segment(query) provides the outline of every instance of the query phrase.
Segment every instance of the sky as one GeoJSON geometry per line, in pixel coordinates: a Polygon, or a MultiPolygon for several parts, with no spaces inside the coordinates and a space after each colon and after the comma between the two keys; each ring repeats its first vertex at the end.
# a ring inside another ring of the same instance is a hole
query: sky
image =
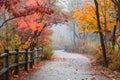
{"type": "Polygon", "coordinates": [[[82,5],[82,2],[85,0],[58,0],[58,5],[60,5],[63,9],[65,11],[70,11],[73,7],[77,5],[79,7],[83,6],[82,5]]]}

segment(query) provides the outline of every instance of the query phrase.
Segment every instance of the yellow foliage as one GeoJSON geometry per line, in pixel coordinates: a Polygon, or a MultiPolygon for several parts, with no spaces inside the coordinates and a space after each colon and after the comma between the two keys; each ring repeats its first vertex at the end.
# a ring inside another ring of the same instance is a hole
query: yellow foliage
{"type": "Polygon", "coordinates": [[[86,32],[90,32],[90,31],[87,27],[85,30],[86,32]]]}
{"type": "Polygon", "coordinates": [[[73,14],[73,17],[79,19],[80,17],[81,12],[76,6],[73,11],[73,12],[77,12],[73,14]]]}
{"type": "Polygon", "coordinates": [[[80,27],[78,27],[78,33],[81,34],[84,32],[82,28],[80,27]]]}
{"type": "Polygon", "coordinates": [[[120,28],[117,28],[117,29],[116,33],[119,34],[120,32],[120,28]]]}
{"type": "Polygon", "coordinates": [[[31,42],[31,38],[29,38],[28,41],[25,42],[25,44],[20,46],[19,49],[28,49],[30,46],[31,42]]]}
{"type": "MultiPolygon", "coordinates": [[[[96,17],[96,15],[94,3],[87,3],[87,0],[86,2],[85,0],[84,5],[82,9],[80,9],[76,7],[75,7],[73,11],[74,13],[73,18],[76,18],[78,21],[82,29],[83,25],[86,26],[85,29],[86,30],[79,29],[81,28],[78,28],[78,32],[81,33],[83,33],[83,31],[89,32],[96,32],[97,26],[96,17]],[[79,30],[83,30],[81,31],[79,30]]],[[[108,0],[102,1],[100,0],[99,3],[100,20],[101,25],[102,27],[102,31],[97,31],[98,32],[103,32],[103,34],[106,30],[105,29],[109,30],[113,30],[115,24],[115,20],[114,20],[113,16],[115,16],[115,15],[112,10],[114,9],[114,6],[112,2],[108,0]]]]}

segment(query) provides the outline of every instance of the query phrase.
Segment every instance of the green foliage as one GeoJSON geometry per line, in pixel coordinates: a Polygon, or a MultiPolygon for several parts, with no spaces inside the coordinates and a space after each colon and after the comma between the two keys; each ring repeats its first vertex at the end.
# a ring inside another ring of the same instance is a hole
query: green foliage
{"type": "Polygon", "coordinates": [[[4,49],[13,50],[15,50],[15,48],[19,48],[18,47],[21,43],[18,35],[16,34],[15,33],[12,27],[8,24],[7,23],[6,27],[0,30],[0,53],[3,53],[4,51],[4,49]]]}
{"type": "Polygon", "coordinates": [[[18,47],[21,43],[20,44],[19,36],[16,34],[15,33],[12,27],[8,25],[6,27],[6,41],[7,45],[5,46],[9,49],[7,50],[14,50],[15,48],[19,48],[18,47]]]}
{"type": "Polygon", "coordinates": [[[50,60],[53,54],[51,45],[48,43],[43,46],[43,51],[42,60],[50,60]]]}

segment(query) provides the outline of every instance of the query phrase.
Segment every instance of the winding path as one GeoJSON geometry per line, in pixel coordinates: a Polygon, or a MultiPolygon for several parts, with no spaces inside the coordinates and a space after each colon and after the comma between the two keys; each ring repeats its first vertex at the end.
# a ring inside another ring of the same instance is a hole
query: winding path
{"type": "MultiPolygon", "coordinates": [[[[89,66],[90,61],[89,59],[81,55],[77,54],[64,52],[63,50],[56,50],[58,51],[54,51],[54,56],[56,57],[55,60],[46,62],[45,65],[44,65],[37,70],[36,72],[32,73],[27,76],[22,80],[90,80],[92,79],[95,72],[96,71],[94,71],[90,69],[90,64],[89,66]]],[[[107,79],[103,79],[101,76],[95,75],[96,80],[105,80],[107,79]]]]}

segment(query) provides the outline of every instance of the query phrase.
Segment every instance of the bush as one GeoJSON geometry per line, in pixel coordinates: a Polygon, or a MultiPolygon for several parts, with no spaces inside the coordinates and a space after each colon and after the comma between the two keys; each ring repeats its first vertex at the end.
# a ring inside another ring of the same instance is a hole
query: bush
{"type": "Polygon", "coordinates": [[[70,52],[74,52],[83,54],[88,53],[89,53],[89,49],[88,42],[83,40],[79,40],[75,43],[77,44],[75,45],[70,44],[65,46],[65,51],[70,52]]]}
{"type": "MultiPolygon", "coordinates": [[[[108,68],[112,70],[115,70],[120,71],[120,50],[113,50],[113,49],[109,47],[106,51],[107,53],[106,52],[108,63],[108,68]]],[[[104,61],[103,56],[101,51],[100,50],[100,46],[97,50],[97,52],[98,53],[94,54],[96,58],[96,62],[98,65],[102,65],[103,67],[104,63],[103,65],[104,61]]]]}
{"type": "Polygon", "coordinates": [[[109,51],[110,52],[108,56],[109,60],[109,68],[113,70],[117,70],[120,71],[120,50],[111,50],[111,52],[109,51]]]}
{"type": "Polygon", "coordinates": [[[51,45],[49,44],[45,44],[43,47],[43,51],[42,60],[50,60],[53,54],[52,50],[53,52],[51,45]]]}

